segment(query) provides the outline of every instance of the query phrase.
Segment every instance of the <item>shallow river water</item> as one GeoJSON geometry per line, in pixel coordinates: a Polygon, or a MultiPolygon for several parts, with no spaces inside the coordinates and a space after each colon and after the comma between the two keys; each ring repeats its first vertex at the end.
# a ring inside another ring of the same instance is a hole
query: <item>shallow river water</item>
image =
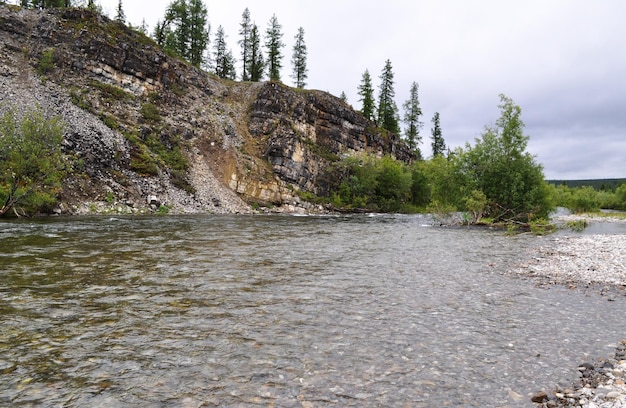
{"type": "Polygon", "coordinates": [[[530,394],[574,378],[578,363],[612,353],[614,345],[626,335],[623,296],[611,301],[592,292],[537,287],[532,280],[505,272],[543,239],[527,235],[508,237],[501,232],[433,227],[423,216],[359,216],[330,217],[242,216],[94,217],[0,222],[0,406],[119,407],[209,407],[213,406],[306,407],[341,406],[368,407],[431,407],[436,406],[531,407],[530,394]]]}

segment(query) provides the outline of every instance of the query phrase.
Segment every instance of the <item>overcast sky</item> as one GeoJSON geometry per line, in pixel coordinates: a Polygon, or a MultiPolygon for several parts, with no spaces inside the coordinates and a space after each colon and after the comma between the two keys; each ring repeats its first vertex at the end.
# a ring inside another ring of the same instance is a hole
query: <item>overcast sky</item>
{"type": "MultiPolygon", "coordinates": [[[[529,150],[544,167],[544,175],[549,179],[626,178],[626,0],[528,0],[520,1],[484,0],[417,0],[413,1],[329,0],[304,1],[284,0],[205,0],[211,26],[211,39],[221,24],[224,28],[228,47],[239,57],[238,33],[243,11],[249,7],[252,19],[263,34],[273,13],[277,16],[284,35],[282,82],[292,86],[290,61],[297,28],[303,26],[308,52],[308,73],[307,88],[327,91],[338,96],[344,91],[355,110],[361,108],[357,92],[364,70],[369,69],[377,95],[380,75],[387,58],[392,62],[397,103],[401,115],[412,81],[419,83],[419,100],[423,111],[422,152],[428,158],[431,154],[430,138],[433,114],[439,111],[444,140],[452,148],[470,143],[499,118],[499,94],[505,94],[521,107],[526,134],[530,136],[529,150]]],[[[140,25],[144,19],[151,31],[171,0],[121,0],[127,19],[132,25],[140,25]]],[[[114,18],[118,0],[99,0],[104,11],[114,18]]]]}

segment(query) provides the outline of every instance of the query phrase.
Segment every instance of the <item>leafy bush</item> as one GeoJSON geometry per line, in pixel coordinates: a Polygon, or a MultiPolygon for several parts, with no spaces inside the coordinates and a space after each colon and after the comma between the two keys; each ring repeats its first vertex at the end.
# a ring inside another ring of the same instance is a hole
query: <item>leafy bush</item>
{"type": "Polygon", "coordinates": [[[50,48],[43,51],[37,65],[37,72],[41,75],[47,74],[53,70],[55,66],[54,49],[50,48]]]}
{"type": "Polygon", "coordinates": [[[525,151],[529,138],[523,134],[523,123],[520,118],[521,109],[510,99],[501,94],[501,116],[496,122],[495,126],[486,128],[481,139],[477,139],[474,147],[468,146],[458,157],[461,174],[467,178],[467,191],[479,190],[483,192],[487,200],[486,215],[493,217],[495,221],[518,221],[527,222],[535,218],[546,218],[552,209],[548,187],[544,180],[542,166],[536,163],[533,157],[525,151]]]}
{"type": "Polygon", "coordinates": [[[140,109],[140,113],[145,120],[149,122],[160,122],[162,118],[158,109],[153,103],[148,102],[143,104],[140,109]]]}
{"type": "Polygon", "coordinates": [[[0,120],[0,216],[12,210],[17,213],[28,214],[48,211],[56,201],[55,197],[61,186],[61,181],[66,172],[66,159],[62,153],[61,148],[63,137],[64,125],[58,117],[46,118],[40,108],[28,111],[20,118],[12,111],[7,112],[0,120]]]}

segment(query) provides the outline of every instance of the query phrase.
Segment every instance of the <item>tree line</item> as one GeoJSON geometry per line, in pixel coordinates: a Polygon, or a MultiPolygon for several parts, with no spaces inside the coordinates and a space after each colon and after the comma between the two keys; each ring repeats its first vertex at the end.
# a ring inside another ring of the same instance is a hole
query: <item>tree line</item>
{"type": "MultiPolygon", "coordinates": [[[[361,104],[360,113],[382,129],[394,134],[401,135],[399,110],[395,102],[394,75],[391,61],[387,59],[381,73],[378,97],[378,104],[375,98],[371,75],[367,69],[362,75],[361,81],[357,89],[361,104]]],[[[424,159],[420,146],[422,139],[420,131],[423,126],[421,120],[422,112],[419,100],[419,86],[417,82],[412,82],[409,92],[409,99],[403,103],[404,114],[402,120],[406,125],[404,139],[408,146],[416,155],[419,160],[424,159]]],[[[442,156],[447,150],[442,133],[439,113],[436,111],[432,119],[431,137],[432,157],[442,156]]]]}

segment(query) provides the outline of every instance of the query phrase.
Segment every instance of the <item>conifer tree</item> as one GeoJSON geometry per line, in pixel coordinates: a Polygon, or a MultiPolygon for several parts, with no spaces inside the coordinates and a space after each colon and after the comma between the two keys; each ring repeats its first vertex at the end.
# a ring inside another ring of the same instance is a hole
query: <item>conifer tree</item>
{"type": "Polygon", "coordinates": [[[340,95],[340,98],[343,102],[348,103],[348,99],[346,94],[343,90],[340,95]]]}
{"type": "Polygon", "coordinates": [[[209,36],[209,28],[207,14],[207,10],[201,0],[175,0],[169,4],[163,20],[158,20],[154,32],[154,40],[167,51],[174,53],[186,59],[194,65],[199,66],[203,61],[204,52],[208,46],[209,36]]]}
{"type": "Polygon", "coordinates": [[[361,98],[358,100],[362,103],[361,114],[369,120],[374,121],[375,119],[375,109],[374,90],[372,84],[371,77],[369,71],[367,70],[363,73],[361,83],[358,88],[358,94],[361,98]]]}
{"type": "Polygon", "coordinates": [[[304,29],[300,26],[295,37],[295,43],[293,48],[292,65],[293,69],[292,78],[293,78],[295,87],[301,89],[305,87],[306,83],[305,81],[308,76],[307,61],[307,48],[304,39],[304,29]]]}
{"type": "Polygon", "coordinates": [[[440,117],[439,112],[435,112],[435,113],[432,119],[433,127],[431,130],[432,140],[432,147],[433,157],[442,156],[446,150],[445,142],[442,135],[442,131],[440,125],[440,117]]]}
{"type": "Polygon", "coordinates": [[[219,78],[235,79],[234,59],[232,53],[227,49],[226,38],[223,27],[220,25],[217,29],[214,46],[214,72],[219,78]]]}
{"type": "Polygon", "coordinates": [[[381,81],[379,92],[378,119],[378,126],[394,134],[400,134],[398,114],[398,109],[394,99],[395,96],[393,74],[391,61],[387,59],[384,68],[380,77],[381,81]]]}
{"type": "Polygon", "coordinates": [[[118,1],[117,12],[115,20],[123,24],[125,24],[126,20],[126,17],[124,11],[123,12],[122,0],[120,0],[118,1]]]}
{"type": "Polygon", "coordinates": [[[281,49],[284,45],[281,39],[283,35],[282,31],[282,27],[279,23],[275,13],[270,20],[266,33],[266,39],[265,46],[267,50],[267,63],[269,79],[275,81],[280,81],[280,70],[282,67],[281,61],[283,57],[282,54],[281,49]]]}
{"type": "Polygon", "coordinates": [[[409,99],[403,104],[404,112],[404,122],[406,123],[407,127],[405,131],[406,142],[409,147],[420,156],[419,144],[421,143],[422,139],[419,133],[420,129],[424,124],[419,120],[422,115],[422,111],[419,103],[418,90],[418,83],[413,82],[410,89],[409,99]]]}
{"type": "Polygon", "coordinates": [[[242,36],[238,43],[241,47],[242,67],[242,72],[241,77],[242,81],[250,81],[250,67],[251,59],[250,55],[251,51],[251,37],[252,25],[250,17],[250,13],[247,7],[242,14],[242,20],[240,24],[240,29],[239,34],[242,36]]]}
{"type": "Polygon", "coordinates": [[[202,0],[189,0],[189,21],[188,25],[189,35],[188,53],[186,57],[189,61],[189,62],[198,67],[204,62],[204,55],[209,43],[210,28],[207,15],[207,9],[202,0]]]}
{"type": "Polygon", "coordinates": [[[256,82],[260,82],[263,78],[265,67],[265,63],[261,47],[261,40],[258,28],[254,23],[251,28],[250,37],[250,53],[249,58],[250,80],[256,82]]]}

